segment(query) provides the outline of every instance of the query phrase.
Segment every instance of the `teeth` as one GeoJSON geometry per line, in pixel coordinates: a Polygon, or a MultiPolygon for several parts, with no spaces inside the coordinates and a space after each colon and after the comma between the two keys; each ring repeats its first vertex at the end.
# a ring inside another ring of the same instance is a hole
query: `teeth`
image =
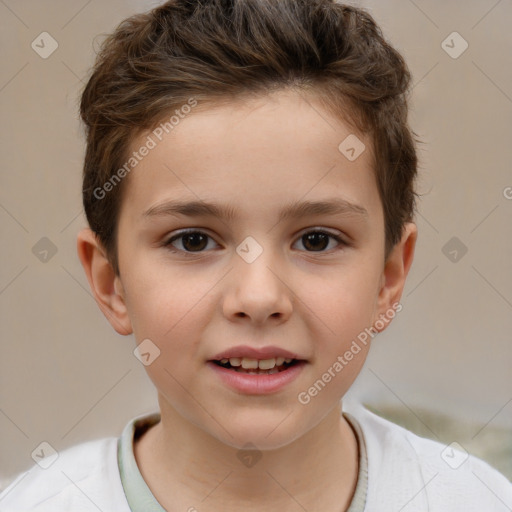
{"type": "Polygon", "coordinates": [[[271,359],[263,360],[259,360],[258,365],[259,369],[265,370],[269,370],[275,367],[276,365],[276,360],[277,359],[273,358],[271,359]]]}
{"type": "Polygon", "coordinates": [[[251,369],[270,370],[276,366],[276,359],[274,358],[263,360],[252,359],[243,357],[241,361],[242,368],[247,369],[251,369]]]}
{"type": "Polygon", "coordinates": [[[241,361],[242,368],[247,369],[257,369],[258,367],[258,360],[256,359],[251,359],[243,357],[241,361]]]}
{"type": "MultiPolygon", "coordinates": [[[[293,360],[290,358],[286,358],[280,357],[261,360],[254,359],[245,357],[240,358],[236,357],[230,358],[224,358],[219,361],[223,364],[227,364],[229,360],[230,365],[234,367],[241,367],[248,370],[270,370],[275,369],[277,372],[277,367],[283,365],[283,363],[289,363],[293,360]]],[[[276,373],[274,372],[268,372],[271,373],[276,373]]]]}

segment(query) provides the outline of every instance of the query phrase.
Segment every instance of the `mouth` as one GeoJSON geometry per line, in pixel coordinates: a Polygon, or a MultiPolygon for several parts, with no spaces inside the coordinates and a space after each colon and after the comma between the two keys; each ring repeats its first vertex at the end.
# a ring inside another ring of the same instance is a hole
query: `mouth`
{"type": "Polygon", "coordinates": [[[287,371],[290,368],[300,363],[305,361],[293,358],[288,358],[280,357],[264,359],[256,359],[245,357],[232,357],[230,358],[223,358],[219,360],[212,360],[213,363],[221,367],[234,372],[252,375],[270,375],[287,371]]]}
{"type": "Polygon", "coordinates": [[[302,374],[308,362],[299,355],[277,346],[256,347],[248,345],[239,345],[227,349],[217,354],[207,361],[207,365],[214,371],[214,375],[230,389],[246,395],[266,395],[276,393],[283,390],[302,374]]]}

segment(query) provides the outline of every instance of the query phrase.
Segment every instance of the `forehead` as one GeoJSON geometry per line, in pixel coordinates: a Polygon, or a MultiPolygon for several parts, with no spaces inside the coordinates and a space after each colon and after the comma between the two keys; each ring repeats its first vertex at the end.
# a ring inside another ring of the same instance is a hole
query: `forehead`
{"type": "Polygon", "coordinates": [[[128,177],[122,208],[134,216],[140,216],[149,208],[169,199],[211,200],[232,205],[241,214],[266,216],[273,205],[296,202],[300,197],[308,200],[338,196],[352,203],[361,204],[371,213],[379,214],[380,203],[372,166],[373,158],[371,141],[347,123],[324,110],[312,97],[289,91],[282,91],[268,96],[198,106],[165,130],[145,132],[131,142],[130,154],[151,140],[152,149],[140,161],[128,177]]]}

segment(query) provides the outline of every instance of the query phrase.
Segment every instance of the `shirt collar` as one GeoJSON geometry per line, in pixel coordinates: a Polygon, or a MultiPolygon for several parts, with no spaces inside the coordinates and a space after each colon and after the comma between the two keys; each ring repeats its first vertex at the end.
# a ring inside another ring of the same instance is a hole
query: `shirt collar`
{"type": "MultiPolygon", "coordinates": [[[[126,424],[118,441],[118,463],[123,489],[130,508],[132,512],[167,512],[158,502],[147,485],[140,472],[136,462],[133,448],[135,439],[141,436],[146,430],[160,421],[160,412],[155,412],[150,414],[136,417],[126,424]]],[[[358,479],[353,497],[347,512],[363,512],[365,507],[368,485],[368,465],[365,439],[358,422],[350,414],[343,412],[344,416],[354,431],[358,443],[359,461],[358,479]]]]}
{"type": "Polygon", "coordinates": [[[130,508],[132,512],[166,512],[164,508],[159,504],[147,485],[140,472],[136,462],[133,448],[134,444],[134,439],[142,435],[144,431],[160,421],[160,414],[159,412],[137,417],[128,422],[123,431],[118,441],[118,463],[123,489],[130,508]]]}

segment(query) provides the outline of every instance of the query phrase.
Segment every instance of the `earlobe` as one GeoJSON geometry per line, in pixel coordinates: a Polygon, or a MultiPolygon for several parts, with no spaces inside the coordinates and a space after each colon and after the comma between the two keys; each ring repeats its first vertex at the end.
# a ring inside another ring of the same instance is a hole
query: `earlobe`
{"type": "Polygon", "coordinates": [[[395,315],[391,310],[396,311],[396,306],[399,302],[405,285],[406,279],[412,263],[414,255],[414,251],[417,238],[417,228],[414,223],[410,222],[405,224],[401,240],[392,249],[386,261],[381,278],[381,285],[378,298],[374,322],[379,318],[385,317],[390,320],[379,323],[385,325],[380,329],[376,327],[379,332],[384,330],[395,315]]]}
{"type": "Polygon", "coordinates": [[[77,235],[77,252],[87,277],[93,295],[101,310],[116,331],[122,335],[127,335],[133,332],[125,301],[124,290],[120,278],[116,274],[102,246],[97,237],[91,229],[85,228],[77,235]]]}

